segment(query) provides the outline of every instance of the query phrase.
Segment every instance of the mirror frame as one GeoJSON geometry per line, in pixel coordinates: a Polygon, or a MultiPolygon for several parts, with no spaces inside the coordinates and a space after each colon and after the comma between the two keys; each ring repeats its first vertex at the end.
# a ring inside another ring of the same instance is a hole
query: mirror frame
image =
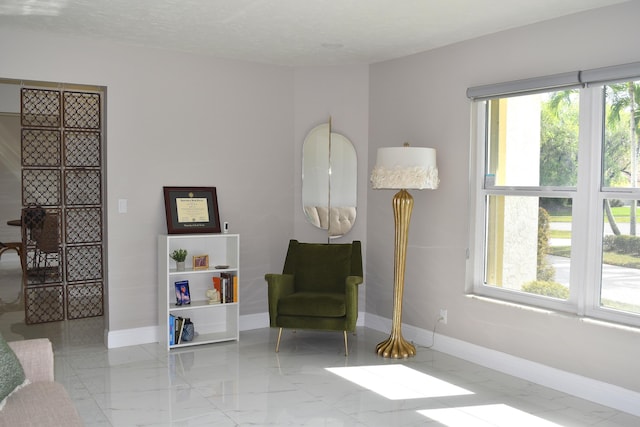
{"type": "Polygon", "coordinates": [[[316,227],[327,231],[329,240],[341,237],[350,231],[355,222],[357,207],[357,158],[355,148],[350,140],[345,136],[331,131],[331,118],[328,123],[322,123],[309,131],[303,143],[302,158],[302,205],[306,220],[316,227]]]}

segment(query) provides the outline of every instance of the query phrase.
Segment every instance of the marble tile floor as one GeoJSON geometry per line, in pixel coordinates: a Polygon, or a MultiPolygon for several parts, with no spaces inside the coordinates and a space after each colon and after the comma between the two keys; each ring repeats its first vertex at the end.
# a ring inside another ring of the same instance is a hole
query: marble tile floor
{"type": "Polygon", "coordinates": [[[103,344],[103,317],[25,326],[20,311],[3,311],[0,306],[0,332],[9,340],[48,336],[54,344],[56,380],[65,385],[87,426],[465,426],[640,426],[639,418],[467,362],[430,349],[420,348],[416,357],[397,361],[380,358],[374,352],[375,345],[387,336],[375,330],[360,328],[350,337],[350,354],[345,358],[341,333],[301,331],[284,331],[279,354],[274,351],[277,331],[267,328],[241,332],[239,341],[192,347],[167,352],[156,343],[107,350],[103,344]]]}

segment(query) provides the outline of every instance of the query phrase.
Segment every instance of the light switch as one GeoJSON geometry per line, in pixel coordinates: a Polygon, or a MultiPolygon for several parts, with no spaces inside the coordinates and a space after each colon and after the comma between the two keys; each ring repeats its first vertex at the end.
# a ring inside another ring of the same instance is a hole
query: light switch
{"type": "Polygon", "coordinates": [[[118,212],[121,213],[127,213],[127,199],[119,199],[118,202],[118,212]]]}

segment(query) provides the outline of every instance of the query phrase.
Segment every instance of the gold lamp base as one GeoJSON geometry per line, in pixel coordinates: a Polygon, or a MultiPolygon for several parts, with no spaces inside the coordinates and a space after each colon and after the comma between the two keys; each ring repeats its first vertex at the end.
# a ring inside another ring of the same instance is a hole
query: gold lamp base
{"type": "Polygon", "coordinates": [[[376,346],[376,351],[379,356],[396,359],[412,357],[416,355],[416,349],[414,345],[403,338],[401,334],[398,336],[393,336],[393,333],[390,337],[376,346]]]}
{"type": "Polygon", "coordinates": [[[411,357],[416,355],[416,350],[414,345],[408,342],[403,338],[401,330],[402,316],[402,305],[408,236],[408,232],[411,214],[413,206],[413,198],[407,191],[403,189],[396,194],[393,199],[393,205],[395,228],[394,273],[393,313],[391,334],[387,339],[376,346],[376,351],[379,356],[397,359],[411,357]]]}

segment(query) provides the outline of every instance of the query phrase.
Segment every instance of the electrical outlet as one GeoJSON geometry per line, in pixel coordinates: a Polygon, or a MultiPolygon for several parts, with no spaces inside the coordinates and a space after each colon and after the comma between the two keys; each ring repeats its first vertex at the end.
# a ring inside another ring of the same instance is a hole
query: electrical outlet
{"type": "Polygon", "coordinates": [[[440,316],[439,321],[445,324],[447,324],[447,314],[448,314],[446,309],[440,309],[440,316]]]}

